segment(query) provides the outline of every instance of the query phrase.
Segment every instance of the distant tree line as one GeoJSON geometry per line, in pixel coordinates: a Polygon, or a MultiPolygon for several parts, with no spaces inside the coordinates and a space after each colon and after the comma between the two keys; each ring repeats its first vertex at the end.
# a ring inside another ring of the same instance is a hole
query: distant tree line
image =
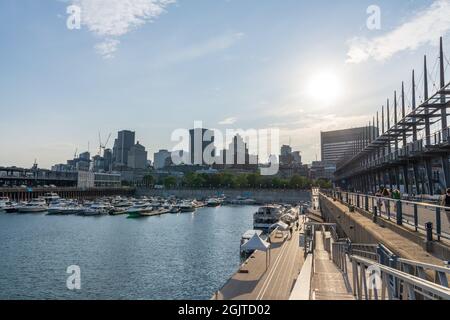
{"type": "Polygon", "coordinates": [[[309,189],[313,186],[317,186],[321,188],[332,188],[331,182],[323,179],[313,180],[303,176],[295,175],[289,179],[285,179],[272,176],[262,176],[258,173],[242,174],[234,174],[225,172],[215,174],[193,173],[186,174],[181,180],[173,176],[169,176],[164,178],[158,179],[151,175],[144,177],[144,184],[147,186],[162,185],[166,188],[212,188],[235,189],[244,189],[248,188],[257,189],[309,189]]]}

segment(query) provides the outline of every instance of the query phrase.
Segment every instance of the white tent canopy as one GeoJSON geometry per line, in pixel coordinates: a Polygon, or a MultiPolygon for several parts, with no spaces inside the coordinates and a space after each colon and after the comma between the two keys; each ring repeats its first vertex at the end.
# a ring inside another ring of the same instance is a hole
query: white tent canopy
{"type": "Polygon", "coordinates": [[[258,250],[261,251],[266,251],[270,248],[270,244],[261,239],[259,235],[255,233],[253,237],[241,247],[242,251],[246,251],[246,252],[258,250]]]}

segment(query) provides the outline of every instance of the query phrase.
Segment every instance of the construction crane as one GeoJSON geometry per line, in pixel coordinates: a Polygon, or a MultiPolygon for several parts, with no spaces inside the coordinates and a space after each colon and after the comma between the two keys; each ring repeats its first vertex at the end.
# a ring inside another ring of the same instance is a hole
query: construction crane
{"type": "Polygon", "coordinates": [[[99,130],[99,150],[98,155],[101,156],[102,156],[102,149],[103,151],[103,155],[104,153],[104,152],[108,144],[111,137],[112,133],[109,134],[105,143],[103,144],[102,145],[101,134],[99,130]]]}

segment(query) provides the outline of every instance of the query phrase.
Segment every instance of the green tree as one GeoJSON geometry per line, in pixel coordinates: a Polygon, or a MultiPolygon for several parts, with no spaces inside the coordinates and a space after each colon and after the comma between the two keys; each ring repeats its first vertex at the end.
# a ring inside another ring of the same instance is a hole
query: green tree
{"type": "Polygon", "coordinates": [[[154,180],[155,180],[153,176],[151,175],[145,175],[143,179],[143,184],[144,182],[145,186],[150,186],[154,185],[154,180]]]}
{"type": "Polygon", "coordinates": [[[177,184],[177,180],[174,176],[170,176],[165,178],[164,177],[163,183],[166,188],[172,188],[176,186],[177,184]]]}

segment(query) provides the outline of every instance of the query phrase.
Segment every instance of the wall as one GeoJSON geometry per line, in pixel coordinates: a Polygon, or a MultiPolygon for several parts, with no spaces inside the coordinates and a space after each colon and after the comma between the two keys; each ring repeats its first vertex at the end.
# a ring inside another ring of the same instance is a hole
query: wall
{"type": "Polygon", "coordinates": [[[309,191],[287,190],[212,190],[208,189],[202,190],[185,190],[187,189],[179,190],[157,190],[145,188],[137,188],[137,196],[168,196],[173,195],[179,198],[185,198],[198,199],[212,197],[224,194],[228,198],[233,199],[239,196],[243,197],[247,197],[255,200],[259,203],[279,202],[296,204],[300,201],[311,201],[311,194],[309,191]]]}

